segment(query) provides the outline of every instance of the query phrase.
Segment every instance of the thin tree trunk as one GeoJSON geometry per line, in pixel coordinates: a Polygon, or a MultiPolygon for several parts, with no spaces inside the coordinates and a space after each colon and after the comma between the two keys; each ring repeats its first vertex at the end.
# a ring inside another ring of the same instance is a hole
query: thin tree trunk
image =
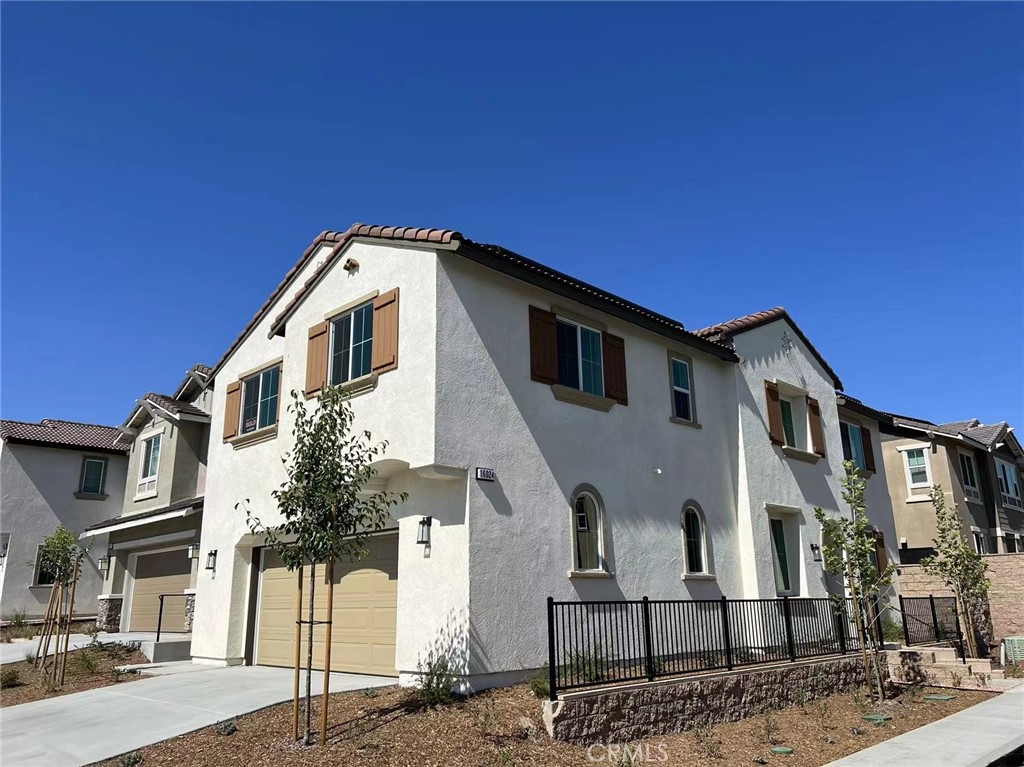
{"type": "Polygon", "coordinates": [[[867,647],[866,634],[862,620],[861,603],[855,580],[851,561],[847,558],[846,565],[848,582],[850,589],[855,622],[862,654],[862,661],[865,674],[865,683],[869,685],[873,676],[867,647]]]}
{"type": "Polygon", "coordinates": [[[309,585],[309,615],[306,678],[306,689],[305,726],[304,745],[311,745],[312,741],[311,734],[311,701],[312,697],[311,690],[314,632],[314,597],[316,564],[311,562],[309,585]]]}

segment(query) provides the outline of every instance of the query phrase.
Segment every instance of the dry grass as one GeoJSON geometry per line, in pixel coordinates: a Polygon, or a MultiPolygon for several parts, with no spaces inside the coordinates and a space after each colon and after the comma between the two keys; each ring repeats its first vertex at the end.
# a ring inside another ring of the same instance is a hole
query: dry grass
{"type": "MultiPolygon", "coordinates": [[[[17,671],[19,684],[0,690],[0,706],[7,707],[139,679],[137,675],[120,674],[114,671],[115,666],[148,662],[147,658],[138,650],[116,645],[105,645],[100,648],[86,648],[69,653],[64,686],[54,689],[44,675],[27,662],[5,664],[4,669],[17,671]]],[[[51,654],[48,665],[53,663],[51,654]]]]}
{"type": "MultiPolygon", "coordinates": [[[[42,623],[26,623],[19,625],[9,625],[0,627],[0,642],[9,643],[18,640],[23,640],[30,639],[40,634],[42,630],[42,623]]],[[[77,634],[87,633],[87,629],[95,626],[95,620],[86,620],[82,621],[73,621],[70,628],[72,634],[79,633],[77,634]]]]}
{"type": "MultiPolygon", "coordinates": [[[[346,693],[332,695],[327,747],[308,749],[290,742],[291,706],[286,704],[239,718],[235,734],[221,735],[212,727],[143,749],[144,767],[303,767],[313,763],[326,767],[348,765],[507,767],[515,765],[593,765],[586,748],[553,741],[545,734],[540,716],[541,704],[525,686],[489,691],[444,707],[424,708],[411,691],[393,687],[372,694],[346,693]],[[524,718],[532,724],[532,731],[525,726],[524,718]]],[[[656,760],[663,743],[668,765],[675,767],[727,767],[754,763],[755,758],[773,759],[766,736],[794,749],[794,754],[784,758],[790,767],[816,767],[985,700],[989,693],[962,690],[953,701],[934,703],[922,700],[928,688],[907,692],[883,707],[894,719],[879,728],[861,719],[868,709],[851,695],[840,695],[821,701],[705,730],[652,738],[645,742],[656,760]]],[[[103,764],[116,767],[120,760],[111,760],[103,764]]],[[[606,753],[593,752],[608,762],[606,753]]]]}

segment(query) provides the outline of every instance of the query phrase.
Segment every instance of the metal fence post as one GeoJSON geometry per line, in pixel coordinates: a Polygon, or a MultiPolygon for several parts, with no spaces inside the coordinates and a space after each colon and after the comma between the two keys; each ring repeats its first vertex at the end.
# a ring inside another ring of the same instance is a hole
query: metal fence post
{"type": "Polygon", "coordinates": [[[784,622],[786,631],[788,652],[791,662],[796,660],[796,652],[795,641],[792,622],[791,607],[788,596],[783,596],[783,603],[784,622]]]}
{"type": "Polygon", "coordinates": [[[158,621],[157,628],[156,637],[155,641],[159,642],[160,638],[162,622],[162,617],[164,602],[164,595],[158,595],[159,603],[158,621]]]}
{"type": "Polygon", "coordinates": [[[900,611],[902,620],[904,638],[907,646],[910,646],[909,626],[904,601],[904,597],[900,593],[899,598],[900,611]]]}
{"type": "Polygon", "coordinates": [[[961,659],[963,664],[966,665],[966,651],[965,638],[961,628],[961,624],[959,620],[959,610],[956,602],[954,602],[954,611],[955,627],[957,634],[961,659]]]}
{"type": "Polygon", "coordinates": [[[935,641],[940,641],[941,637],[940,635],[939,624],[935,604],[934,595],[929,594],[929,600],[933,624],[933,628],[935,641]]]}
{"type": "Polygon", "coordinates": [[[655,677],[655,673],[653,651],[653,642],[649,600],[647,596],[642,597],[642,615],[644,632],[645,652],[645,663],[648,681],[653,681],[655,677]]]}
{"type": "Polygon", "coordinates": [[[841,608],[833,611],[834,625],[837,632],[839,645],[841,653],[845,655],[847,652],[847,603],[844,597],[841,603],[838,602],[833,604],[838,607],[841,604],[841,608]]]}
{"type": "Polygon", "coordinates": [[[723,595],[721,598],[721,609],[722,627],[726,659],[727,670],[733,670],[733,666],[732,643],[731,643],[728,602],[727,598],[723,595]]]}
{"type": "Polygon", "coordinates": [[[884,647],[884,637],[882,623],[882,613],[880,609],[879,602],[877,594],[871,596],[871,603],[873,615],[873,624],[875,628],[875,634],[876,646],[880,648],[884,647]]]}
{"type": "Polygon", "coordinates": [[[548,596],[547,601],[548,647],[549,695],[551,701],[557,700],[557,680],[555,626],[554,611],[554,602],[553,597],[548,596]]]}

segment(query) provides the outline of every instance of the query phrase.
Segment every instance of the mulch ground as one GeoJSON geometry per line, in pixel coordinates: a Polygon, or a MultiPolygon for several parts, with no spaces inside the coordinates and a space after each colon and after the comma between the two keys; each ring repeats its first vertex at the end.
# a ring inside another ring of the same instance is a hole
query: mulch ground
{"type": "MultiPolygon", "coordinates": [[[[540,701],[524,686],[488,691],[444,707],[424,708],[411,690],[392,687],[375,691],[331,695],[329,737],[325,748],[307,748],[291,742],[291,703],[278,706],[237,719],[237,731],[227,736],[212,727],[141,750],[143,767],[293,767],[350,765],[511,767],[515,765],[583,765],[627,763],[600,748],[589,749],[551,740],[542,727],[540,701]],[[533,723],[529,731],[522,718],[533,723]]],[[[864,714],[877,712],[858,695],[844,695],[702,731],[656,737],[643,742],[647,747],[647,759],[633,764],[653,762],[678,767],[729,767],[754,764],[756,758],[793,767],[816,767],[984,701],[991,693],[956,690],[954,701],[926,702],[923,696],[939,690],[919,687],[883,704],[881,711],[892,714],[892,721],[878,727],[862,720],[864,714]],[[770,750],[775,743],[795,749],[791,756],[772,756],[770,750]]],[[[102,764],[117,767],[119,758],[102,764]]],[[[319,714],[314,710],[314,727],[318,726],[319,714]]]]}
{"type": "MultiPolygon", "coordinates": [[[[42,672],[37,670],[27,661],[5,664],[2,671],[14,670],[19,680],[16,685],[0,689],[0,707],[6,707],[131,681],[141,678],[136,674],[125,674],[114,671],[114,667],[128,664],[149,663],[148,658],[139,651],[123,645],[104,645],[99,648],[87,648],[71,651],[68,656],[64,685],[59,688],[52,687],[42,672]]],[[[47,664],[52,668],[53,662],[52,649],[47,664]]]]}

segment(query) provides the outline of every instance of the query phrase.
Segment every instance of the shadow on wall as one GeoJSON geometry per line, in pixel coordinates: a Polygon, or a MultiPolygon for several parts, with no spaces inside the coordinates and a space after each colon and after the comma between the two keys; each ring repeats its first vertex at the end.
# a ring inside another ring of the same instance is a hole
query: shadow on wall
{"type": "Polygon", "coordinates": [[[448,672],[461,678],[469,673],[469,661],[468,620],[466,611],[451,609],[445,616],[441,627],[435,636],[427,645],[424,651],[418,654],[417,665],[421,680],[428,675],[444,672],[448,672]]]}

